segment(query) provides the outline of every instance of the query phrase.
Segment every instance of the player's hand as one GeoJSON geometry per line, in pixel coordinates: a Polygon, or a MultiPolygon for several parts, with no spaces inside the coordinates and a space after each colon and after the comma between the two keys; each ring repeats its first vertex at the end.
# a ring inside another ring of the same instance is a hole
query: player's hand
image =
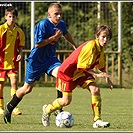
{"type": "Polygon", "coordinates": [[[58,39],[59,38],[62,36],[62,31],[59,29],[55,31],[55,35],[58,39]]]}
{"type": "Polygon", "coordinates": [[[112,81],[108,78],[106,78],[106,82],[109,84],[111,91],[113,89],[113,85],[112,81]]]}
{"type": "Polygon", "coordinates": [[[20,61],[22,56],[19,54],[17,57],[16,61],[18,61],[16,62],[20,61]]]}
{"type": "Polygon", "coordinates": [[[97,73],[97,77],[101,77],[106,79],[106,81],[109,85],[111,90],[113,89],[113,84],[109,77],[111,77],[107,74],[108,73],[102,72],[98,74],[97,73]]]}
{"type": "Polygon", "coordinates": [[[58,29],[58,30],[55,31],[54,37],[55,37],[54,41],[51,42],[52,46],[53,45],[58,42],[60,38],[62,35],[62,31],[58,29]]]}

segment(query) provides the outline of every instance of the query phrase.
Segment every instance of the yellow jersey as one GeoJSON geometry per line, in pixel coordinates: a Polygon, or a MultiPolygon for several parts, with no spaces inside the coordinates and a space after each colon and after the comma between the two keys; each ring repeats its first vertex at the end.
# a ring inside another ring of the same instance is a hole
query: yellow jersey
{"type": "Polygon", "coordinates": [[[7,70],[15,68],[18,68],[18,62],[16,62],[16,59],[19,51],[18,51],[21,46],[23,48],[25,45],[25,37],[24,33],[21,28],[20,28],[15,24],[14,28],[12,29],[14,30],[10,30],[10,28],[8,26],[7,22],[3,23],[5,24],[0,25],[0,69],[3,70],[7,70]]]}

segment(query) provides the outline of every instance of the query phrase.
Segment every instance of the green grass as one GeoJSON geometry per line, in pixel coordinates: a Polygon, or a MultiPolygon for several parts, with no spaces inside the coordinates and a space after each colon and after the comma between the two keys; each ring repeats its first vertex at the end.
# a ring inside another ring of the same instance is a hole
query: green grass
{"type": "MultiPolygon", "coordinates": [[[[61,129],[55,126],[55,117],[53,113],[51,116],[51,120],[50,118],[51,125],[48,127],[44,127],[41,122],[42,110],[42,106],[51,102],[56,98],[56,91],[54,87],[34,87],[32,92],[24,97],[18,106],[20,110],[21,110],[23,114],[19,116],[12,116],[12,123],[10,124],[5,124],[3,120],[3,116],[0,116],[0,131],[39,131],[43,132],[56,131],[60,132],[66,131],[64,132],[71,131],[85,132],[96,131],[100,132],[107,131],[133,131],[132,122],[133,124],[132,117],[131,109],[132,99],[132,90],[130,89],[123,89],[115,88],[111,91],[110,89],[106,88],[101,88],[102,102],[102,119],[111,123],[110,127],[108,128],[93,129],[92,126],[92,120],[93,118],[91,106],[91,97],[90,92],[89,92],[78,87],[74,90],[72,103],[64,108],[64,110],[71,112],[73,114],[75,122],[73,127],[68,129],[61,129]]],[[[9,101],[10,99],[10,90],[9,86],[4,88],[4,93],[5,103],[9,101]]]]}

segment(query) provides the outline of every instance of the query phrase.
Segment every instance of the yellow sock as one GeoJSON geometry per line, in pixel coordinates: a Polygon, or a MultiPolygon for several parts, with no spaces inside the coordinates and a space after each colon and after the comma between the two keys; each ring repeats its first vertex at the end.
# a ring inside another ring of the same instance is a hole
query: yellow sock
{"type": "Polygon", "coordinates": [[[0,99],[0,109],[4,109],[4,99],[0,99]]]}
{"type": "Polygon", "coordinates": [[[96,120],[101,118],[101,96],[92,96],[92,106],[94,117],[94,119],[92,120],[96,121],[96,120]]]}
{"type": "Polygon", "coordinates": [[[58,110],[62,108],[62,105],[61,107],[58,101],[58,99],[57,99],[54,101],[46,107],[46,112],[47,114],[51,113],[56,110],[58,110]]]}
{"type": "Polygon", "coordinates": [[[11,88],[11,98],[16,92],[16,90],[11,88]]]}

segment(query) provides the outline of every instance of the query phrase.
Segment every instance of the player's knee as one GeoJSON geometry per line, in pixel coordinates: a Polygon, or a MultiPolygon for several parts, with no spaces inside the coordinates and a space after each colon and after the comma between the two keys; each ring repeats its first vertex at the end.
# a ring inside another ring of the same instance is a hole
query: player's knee
{"type": "Polygon", "coordinates": [[[32,90],[32,88],[28,88],[25,90],[25,94],[27,94],[31,92],[32,90]]]}
{"type": "Polygon", "coordinates": [[[90,89],[91,94],[94,95],[100,95],[100,89],[96,86],[92,86],[90,89]]]}
{"type": "Polygon", "coordinates": [[[20,88],[16,91],[19,93],[19,94],[24,96],[25,95],[31,92],[32,90],[32,88],[30,87],[25,88],[24,86],[20,88]]]}
{"type": "Polygon", "coordinates": [[[71,99],[65,99],[64,102],[64,106],[66,106],[70,104],[71,103],[71,99]]]}
{"type": "Polygon", "coordinates": [[[17,80],[11,80],[11,84],[12,88],[15,88],[17,85],[17,80]]]}
{"type": "Polygon", "coordinates": [[[24,95],[25,95],[31,92],[33,87],[33,85],[28,85],[30,84],[25,83],[21,89],[23,91],[24,95]]]}
{"type": "Polygon", "coordinates": [[[96,95],[100,95],[100,90],[97,86],[94,90],[93,94],[96,95]]]}

